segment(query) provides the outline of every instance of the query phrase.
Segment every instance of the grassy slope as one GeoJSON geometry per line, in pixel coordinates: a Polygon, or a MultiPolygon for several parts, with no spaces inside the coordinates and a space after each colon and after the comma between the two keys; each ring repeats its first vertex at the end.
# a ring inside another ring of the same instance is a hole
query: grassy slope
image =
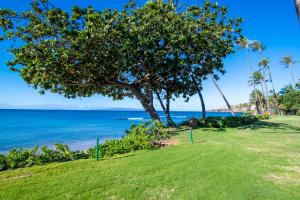
{"type": "Polygon", "coordinates": [[[194,131],[195,143],[191,146],[188,142],[188,130],[174,137],[182,143],[176,146],[153,151],[143,151],[127,155],[121,158],[113,158],[97,162],[93,160],[82,160],[64,163],[49,164],[45,166],[0,172],[0,199],[129,199],[214,199],[300,199],[300,117],[279,117],[266,122],[262,122],[246,129],[235,129],[215,130],[211,129],[194,131]]]}

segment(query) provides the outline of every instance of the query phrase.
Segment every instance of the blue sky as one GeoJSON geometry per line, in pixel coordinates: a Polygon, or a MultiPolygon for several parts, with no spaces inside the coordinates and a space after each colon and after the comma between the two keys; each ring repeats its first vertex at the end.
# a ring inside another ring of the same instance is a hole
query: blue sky
{"type": "MultiPolygon", "coordinates": [[[[263,41],[267,48],[264,53],[264,57],[269,57],[271,61],[272,72],[275,86],[277,90],[287,84],[291,83],[289,71],[280,64],[280,59],[286,55],[292,55],[295,59],[300,61],[300,24],[297,20],[293,0],[261,1],[263,0],[218,0],[219,3],[228,7],[230,12],[230,16],[237,17],[241,17],[244,19],[243,28],[243,32],[249,39],[263,41]]],[[[112,99],[96,95],[89,98],[70,100],[58,95],[48,93],[42,96],[35,90],[31,88],[15,73],[8,71],[5,61],[10,59],[11,55],[6,50],[10,45],[3,41],[0,45],[0,108],[28,108],[73,109],[94,109],[117,108],[142,108],[137,100],[127,99],[120,101],[113,101],[112,99]]],[[[245,52],[242,50],[230,56],[225,61],[225,68],[227,72],[221,79],[219,83],[225,94],[228,98],[231,104],[236,104],[248,101],[250,89],[247,83],[249,75],[249,67],[246,60],[245,52]]],[[[63,0],[52,0],[51,2],[55,5],[69,10],[73,5],[77,5],[81,7],[92,5],[98,9],[109,8],[121,8],[123,4],[127,2],[126,0],[63,0]]],[[[204,82],[204,89],[203,93],[206,103],[208,109],[225,107],[225,103],[210,80],[204,82]]],[[[172,110],[198,110],[201,108],[197,97],[195,96],[187,103],[179,99],[172,103],[172,110]]],[[[0,8],[9,8],[21,10],[27,7],[27,0],[1,0],[0,4],[0,8]]],[[[252,63],[255,67],[261,57],[257,54],[251,53],[252,63]]],[[[300,79],[300,63],[293,68],[295,78],[300,79]]],[[[203,1],[187,0],[178,1],[182,3],[195,4],[200,3],[203,1]]],[[[141,5],[146,1],[138,0],[138,4],[141,5]]]]}

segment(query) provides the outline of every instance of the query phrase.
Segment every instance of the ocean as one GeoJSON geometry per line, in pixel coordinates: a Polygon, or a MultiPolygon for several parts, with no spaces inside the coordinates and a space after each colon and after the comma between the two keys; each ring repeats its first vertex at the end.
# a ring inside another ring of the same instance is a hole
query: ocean
{"type": "MultiPolygon", "coordinates": [[[[72,150],[80,150],[89,148],[94,146],[97,137],[99,136],[101,143],[107,139],[120,138],[124,135],[124,130],[128,129],[132,124],[136,124],[150,119],[148,113],[141,111],[105,111],[95,110],[89,111],[78,110],[74,111],[68,110],[4,110],[0,110],[0,153],[5,153],[14,148],[30,148],[36,146],[46,145],[50,147],[57,143],[68,144],[72,150]]],[[[176,123],[186,120],[191,117],[200,117],[202,112],[172,112],[171,115],[176,123]]],[[[207,116],[230,116],[230,113],[207,112],[207,116]]],[[[165,120],[163,112],[158,112],[162,120],[165,120]]]]}

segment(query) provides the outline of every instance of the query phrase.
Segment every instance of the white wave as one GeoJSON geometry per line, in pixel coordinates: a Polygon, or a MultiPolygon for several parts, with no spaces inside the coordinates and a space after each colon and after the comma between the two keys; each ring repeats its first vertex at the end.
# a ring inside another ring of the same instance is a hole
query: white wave
{"type": "Polygon", "coordinates": [[[170,116],[173,118],[187,118],[187,116],[170,116]]]}
{"type": "Polygon", "coordinates": [[[139,118],[128,118],[128,120],[135,121],[143,121],[145,119],[141,117],[139,118]]]}

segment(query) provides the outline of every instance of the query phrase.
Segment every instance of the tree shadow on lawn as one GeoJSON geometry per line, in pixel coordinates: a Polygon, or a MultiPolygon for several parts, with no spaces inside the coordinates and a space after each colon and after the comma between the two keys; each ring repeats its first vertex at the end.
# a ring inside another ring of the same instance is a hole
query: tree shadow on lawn
{"type": "MultiPolygon", "coordinates": [[[[227,131],[226,128],[208,128],[199,127],[191,129],[194,131],[198,131],[199,130],[205,132],[212,132],[210,131],[217,132],[225,132],[227,131]]],[[[184,131],[190,131],[190,128],[186,127],[181,127],[183,128],[180,128],[173,132],[175,136],[176,135],[179,134],[184,131]]]]}
{"type": "Polygon", "coordinates": [[[218,132],[227,132],[226,128],[200,128],[200,130],[205,132],[209,131],[218,132]]]}
{"type": "Polygon", "coordinates": [[[291,133],[299,132],[300,135],[300,127],[295,126],[283,123],[276,123],[265,121],[258,121],[260,122],[256,122],[253,124],[241,127],[240,127],[237,129],[244,130],[248,129],[253,130],[269,129],[273,130],[292,131],[296,131],[294,132],[283,132],[288,134],[291,133]]]}
{"type": "Polygon", "coordinates": [[[131,157],[132,157],[136,155],[135,153],[137,152],[132,152],[125,154],[115,155],[111,157],[106,157],[98,159],[101,161],[110,160],[115,160],[124,158],[131,157]]]}

